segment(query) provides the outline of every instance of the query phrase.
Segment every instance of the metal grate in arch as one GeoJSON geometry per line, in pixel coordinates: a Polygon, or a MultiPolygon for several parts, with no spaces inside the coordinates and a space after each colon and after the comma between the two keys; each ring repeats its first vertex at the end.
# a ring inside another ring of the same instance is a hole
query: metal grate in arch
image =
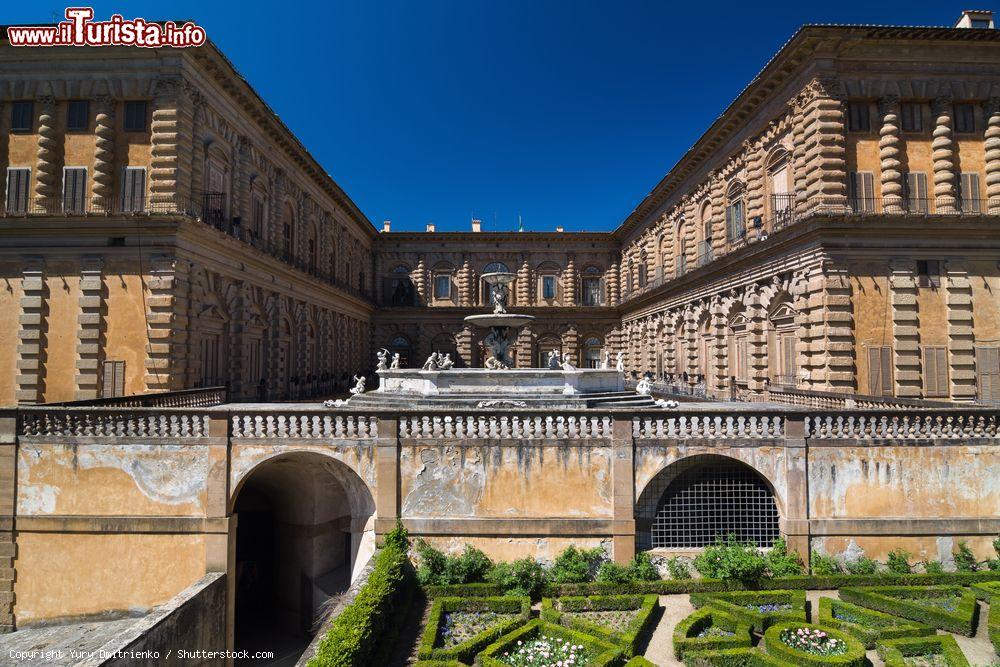
{"type": "Polygon", "coordinates": [[[742,542],[766,546],[779,536],[779,517],[773,494],[761,476],[743,463],[722,457],[711,457],[679,462],[672,475],[659,475],[652,483],[663,487],[650,489],[653,498],[659,498],[650,528],[650,547],[655,548],[700,548],[713,543],[717,536],[725,536],[732,533],[742,542]]]}

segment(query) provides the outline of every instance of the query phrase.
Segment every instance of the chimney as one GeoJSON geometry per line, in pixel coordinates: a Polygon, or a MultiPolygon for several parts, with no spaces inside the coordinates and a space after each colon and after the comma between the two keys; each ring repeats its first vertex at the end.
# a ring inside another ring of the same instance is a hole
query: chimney
{"type": "Polygon", "coordinates": [[[557,226],[555,231],[558,233],[560,233],[564,232],[564,228],[562,225],[558,225],[560,226],[557,226]]]}
{"type": "Polygon", "coordinates": [[[386,220],[383,223],[382,233],[387,233],[391,232],[391,222],[390,220],[386,220]]]}
{"type": "Polygon", "coordinates": [[[477,233],[481,232],[481,227],[482,221],[478,219],[472,219],[471,224],[471,228],[472,232],[477,233]]]}
{"type": "Polygon", "coordinates": [[[955,28],[990,29],[995,29],[992,10],[964,10],[954,26],[955,28]]]}
{"type": "Polygon", "coordinates": [[[429,233],[434,233],[435,231],[435,224],[432,222],[430,222],[426,224],[426,232],[429,233]]]}

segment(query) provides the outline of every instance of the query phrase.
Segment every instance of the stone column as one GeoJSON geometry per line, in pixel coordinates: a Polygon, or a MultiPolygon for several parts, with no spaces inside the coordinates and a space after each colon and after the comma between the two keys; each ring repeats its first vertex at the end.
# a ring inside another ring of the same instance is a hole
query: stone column
{"type": "Polygon", "coordinates": [[[810,553],[810,535],[808,505],[808,476],[807,472],[808,448],[805,437],[804,418],[801,414],[788,413],[785,417],[785,437],[784,458],[786,478],[786,488],[785,509],[781,524],[781,529],[790,550],[797,553],[807,565],[810,553]]]}
{"type": "Polygon", "coordinates": [[[625,565],[635,556],[634,483],[634,450],[632,418],[616,416],[613,423],[611,444],[612,454],[612,485],[613,489],[612,528],[612,556],[615,562],[625,565]]]}
{"type": "Polygon", "coordinates": [[[922,394],[919,319],[917,304],[917,288],[914,261],[899,259],[890,261],[891,276],[890,281],[892,313],[893,350],[896,396],[904,398],[919,398],[922,394]]]}
{"type": "Polygon", "coordinates": [[[420,306],[428,303],[429,295],[427,288],[427,282],[426,275],[427,273],[424,256],[422,254],[417,257],[417,263],[411,275],[411,279],[413,283],[417,298],[417,302],[420,306]]]}
{"type": "Polygon", "coordinates": [[[902,209],[904,188],[900,157],[902,150],[902,143],[900,138],[899,117],[899,96],[888,96],[879,100],[879,111],[881,119],[879,146],[881,181],[881,196],[883,200],[883,211],[887,213],[901,213],[902,209]]]}
{"type": "Polygon", "coordinates": [[[708,370],[709,376],[706,381],[706,386],[714,391],[717,396],[726,397],[728,389],[728,363],[726,330],[728,323],[726,319],[727,309],[722,299],[717,295],[710,300],[709,310],[711,338],[709,348],[708,370]]]}
{"type": "Polygon", "coordinates": [[[62,178],[62,152],[56,117],[57,109],[55,98],[51,96],[43,96],[38,99],[39,114],[38,119],[38,140],[36,170],[35,195],[38,200],[35,205],[37,210],[54,213],[59,211],[58,207],[62,178]]]}
{"type": "Polygon", "coordinates": [[[563,306],[573,306],[577,305],[577,274],[575,265],[574,256],[571,254],[567,256],[567,263],[563,275],[563,306]]]}
{"type": "Polygon", "coordinates": [[[100,394],[100,373],[103,301],[103,257],[82,257],[81,268],[78,323],[79,327],[77,340],[76,383],[75,400],[97,399],[100,394]]]}
{"type": "Polygon", "coordinates": [[[824,286],[822,298],[822,305],[819,313],[822,318],[821,341],[819,349],[814,349],[825,362],[823,377],[824,388],[830,391],[849,393],[855,391],[855,356],[852,288],[846,267],[825,261],[821,266],[824,286]]]}
{"type": "Polygon", "coordinates": [[[47,288],[44,272],[44,259],[35,257],[25,259],[25,267],[22,274],[22,296],[20,301],[21,309],[18,333],[16,391],[15,396],[18,403],[34,404],[42,402],[44,387],[44,369],[42,365],[42,357],[47,329],[47,288]]]}
{"type": "Polygon", "coordinates": [[[563,355],[567,354],[571,356],[574,365],[578,367],[582,364],[579,355],[579,334],[575,325],[570,325],[564,331],[562,335],[562,345],[563,355]]]}
{"type": "Polygon", "coordinates": [[[470,327],[467,325],[462,327],[456,335],[456,354],[462,362],[455,365],[463,365],[468,368],[474,367],[473,350],[473,333],[470,327]]]}
{"type": "Polygon", "coordinates": [[[157,80],[153,98],[152,120],[150,125],[151,135],[151,164],[149,180],[150,210],[157,211],[183,210],[187,203],[178,196],[182,176],[179,171],[179,151],[182,138],[180,128],[180,94],[182,83],[178,78],[165,78],[157,80]]]}
{"type": "Polygon", "coordinates": [[[517,354],[515,362],[517,368],[529,368],[533,366],[533,341],[534,339],[533,332],[530,327],[524,327],[518,332],[517,339],[517,354]]]}
{"type": "Polygon", "coordinates": [[[619,277],[620,267],[617,261],[613,261],[610,265],[609,269],[606,273],[607,305],[611,307],[615,307],[619,305],[620,299],[620,288],[619,277]]]}
{"type": "Polygon", "coordinates": [[[825,75],[812,80],[801,99],[805,116],[803,137],[805,169],[804,190],[810,208],[822,207],[829,208],[845,207],[846,203],[846,155],[844,105],[840,81],[829,75],[825,75]]]}
{"type": "MultiPolygon", "coordinates": [[[[251,176],[250,171],[250,160],[251,142],[250,138],[244,135],[240,135],[237,140],[237,150],[236,159],[233,169],[232,187],[233,191],[231,217],[241,217],[243,229],[249,229],[251,212],[250,201],[251,176]]],[[[319,232],[321,237],[317,239],[321,249],[327,245],[322,236],[326,226],[321,224],[319,232]]],[[[320,252],[322,257],[326,252],[320,252]]],[[[326,266],[321,267],[324,271],[326,266]]]]}
{"type": "Polygon", "coordinates": [[[186,386],[185,372],[187,364],[188,287],[186,263],[169,256],[155,256],[150,260],[148,286],[150,294],[147,300],[147,318],[149,329],[148,355],[145,361],[145,385],[148,392],[176,390],[186,386]]]}
{"type": "Polygon", "coordinates": [[[792,118],[792,150],[791,157],[792,181],[792,188],[794,195],[794,211],[797,216],[804,215],[809,206],[806,184],[807,160],[805,142],[806,111],[804,106],[805,98],[800,94],[790,103],[792,118]]]}
{"type": "Polygon", "coordinates": [[[97,108],[95,120],[95,148],[93,180],[92,190],[96,208],[111,208],[114,201],[115,181],[115,102],[111,97],[104,95],[95,96],[95,103],[97,108]]]}
{"type": "Polygon", "coordinates": [[[933,175],[935,204],[935,211],[939,213],[958,213],[955,165],[955,150],[953,136],[952,100],[945,96],[933,101],[932,110],[935,121],[932,144],[933,175]]]}
{"type": "Polygon", "coordinates": [[[528,258],[526,256],[522,258],[521,265],[518,271],[516,286],[516,306],[531,306],[531,286],[532,284],[531,271],[528,258]]]}
{"type": "Polygon", "coordinates": [[[987,210],[992,213],[1000,207],[1000,98],[990,98],[984,107],[984,115],[986,120],[985,141],[985,173],[986,195],[989,200],[987,210]]]}
{"type": "Polygon", "coordinates": [[[764,160],[764,152],[759,142],[755,141],[747,141],[744,145],[747,157],[746,171],[747,175],[746,192],[747,197],[746,222],[748,228],[752,229],[754,218],[759,216],[763,219],[765,212],[765,194],[766,188],[765,184],[766,176],[764,160]]]}
{"type": "Polygon", "coordinates": [[[470,307],[474,305],[474,272],[468,259],[463,256],[462,265],[458,273],[459,306],[470,307]]]}
{"type": "Polygon", "coordinates": [[[722,178],[714,177],[711,183],[709,195],[711,204],[712,222],[712,255],[714,259],[723,256],[728,241],[725,226],[725,182],[722,178]]]}
{"type": "Polygon", "coordinates": [[[968,275],[967,263],[963,260],[954,259],[944,262],[946,273],[946,298],[948,329],[948,354],[950,393],[951,399],[957,401],[974,401],[977,396],[977,381],[975,367],[975,344],[972,287],[968,275]]]}

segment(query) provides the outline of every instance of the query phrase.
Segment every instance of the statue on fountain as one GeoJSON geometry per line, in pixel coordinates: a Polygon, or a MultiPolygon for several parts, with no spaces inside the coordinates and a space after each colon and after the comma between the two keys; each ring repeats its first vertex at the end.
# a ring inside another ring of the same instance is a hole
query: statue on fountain
{"type": "Polygon", "coordinates": [[[366,390],[366,380],[364,376],[360,376],[354,375],[353,378],[356,383],[354,387],[350,388],[349,393],[353,395],[363,394],[366,390]]]}
{"type": "Polygon", "coordinates": [[[438,356],[438,352],[432,352],[423,365],[422,370],[427,371],[435,371],[439,369],[438,356]]]}
{"type": "Polygon", "coordinates": [[[376,372],[381,371],[388,370],[389,358],[389,350],[383,348],[376,353],[377,363],[376,372]]]}
{"type": "Polygon", "coordinates": [[[400,367],[400,362],[401,358],[400,353],[394,353],[390,366],[390,370],[398,370],[400,367]]]}
{"type": "Polygon", "coordinates": [[[501,283],[497,283],[492,286],[491,293],[491,300],[493,307],[493,314],[506,314],[507,312],[506,308],[509,290],[505,284],[501,283]]]}
{"type": "Polygon", "coordinates": [[[443,355],[439,355],[438,360],[438,368],[442,370],[449,370],[453,368],[454,362],[450,357],[450,353],[444,353],[443,355]]]}
{"type": "Polygon", "coordinates": [[[495,262],[492,266],[498,270],[485,272],[481,278],[488,288],[488,299],[492,309],[491,313],[466,316],[465,321],[474,326],[489,328],[490,332],[483,338],[483,344],[488,353],[485,363],[486,368],[490,370],[506,370],[515,365],[509,354],[510,348],[515,344],[518,330],[523,326],[534,320],[534,316],[521,314],[508,313],[507,306],[510,293],[509,285],[516,279],[516,275],[506,270],[506,266],[495,262]]]}

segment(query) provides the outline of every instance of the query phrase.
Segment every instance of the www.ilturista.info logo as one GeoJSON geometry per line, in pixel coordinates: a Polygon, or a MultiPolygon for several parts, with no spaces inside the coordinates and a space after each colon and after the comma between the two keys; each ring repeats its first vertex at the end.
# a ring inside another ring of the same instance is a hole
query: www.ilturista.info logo
{"type": "Polygon", "coordinates": [[[70,7],[65,10],[66,20],[54,26],[11,26],[7,28],[8,40],[12,46],[23,47],[67,46],[133,46],[147,48],[176,47],[180,48],[204,45],[206,39],[206,30],[191,22],[178,25],[171,21],[161,23],[149,22],[141,18],[128,20],[117,14],[112,15],[109,21],[93,21],[94,9],[89,7],[70,7]]]}

